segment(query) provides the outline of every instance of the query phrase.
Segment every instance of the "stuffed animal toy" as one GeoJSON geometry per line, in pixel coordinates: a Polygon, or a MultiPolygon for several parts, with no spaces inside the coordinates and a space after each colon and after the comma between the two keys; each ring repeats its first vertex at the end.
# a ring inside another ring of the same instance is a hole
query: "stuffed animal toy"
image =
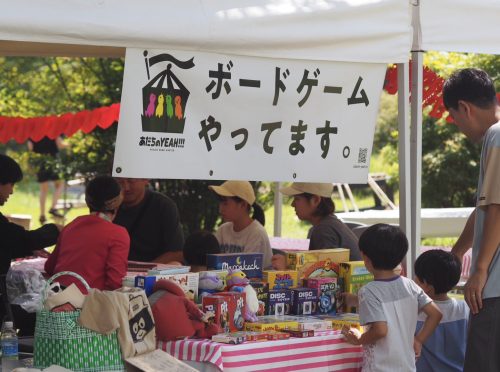
{"type": "Polygon", "coordinates": [[[199,287],[198,293],[200,298],[207,295],[223,290],[225,285],[223,279],[215,272],[206,271],[199,274],[199,287]]]}
{"type": "Polygon", "coordinates": [[[151,306],[156,328],[156,335],[158,340],[169,341],[187,337],[206,338],[210,338],[221,331],[220,327],[213,323],[209,322],[209,315],[202,312],[193,301],[189,300],[180,286],[174,282],[169,280],[161,279],[156,282],[153,289],[153,293],[148,298],[151,306]]]}
{"type": "Polygon", "coordinates": [[[230,291],[241,292],[246,294],[246,310],[244,315],[244,319],[250,322],[254,322],[258,320],[256,314],[259,309],[259,303],[255,289],[249,284],[250,282],[245,273],[238,269],[233,270],[229,269],[226,279],[227,286],[225,290],[230,291]]]}

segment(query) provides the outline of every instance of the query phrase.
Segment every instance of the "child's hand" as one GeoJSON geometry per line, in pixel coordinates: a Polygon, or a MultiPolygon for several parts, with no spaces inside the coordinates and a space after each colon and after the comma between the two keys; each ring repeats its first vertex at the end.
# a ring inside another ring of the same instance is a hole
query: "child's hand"
{"type": "Polygon", "coordinates": [[[346,306],[349,310],[350,307],[358,307],[359,305],[358,296],[355,294],[344,292],[343,294],[342,292],[342,297],[346,306]]]}
{"type": "Polygon", "coordinates": [[[280,254],[276,254],[272,256],[272,265],[273,269],[278,270],[286,270],[287,268],[286,262],[286,258],[284,255],[280,254]]]}
{"type": "Polygon", "coordinates": [[[422,344],[420,341],[419,342],[415,336],[414,338],[414,342],[413,346],[415,354],[415,358],[417,359],[419,358],[421,354],[422,344]]]}
{"type": "Polygon", "coordinates": [[[354,328],[350,328],[349,326],[345,325],[342,328],[341,332],[345,338],[347,342],[353,345],[360,345],[361,332],[358,329],[354,328]]]}

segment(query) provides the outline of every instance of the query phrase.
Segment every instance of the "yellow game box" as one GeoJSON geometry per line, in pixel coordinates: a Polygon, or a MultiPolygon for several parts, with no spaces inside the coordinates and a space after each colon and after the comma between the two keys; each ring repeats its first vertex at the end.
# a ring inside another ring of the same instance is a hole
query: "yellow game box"
{"type": "Polygon", "coordinates": [[[269,283],[269,289],[284,289],[293,288],[297,287],[298,279],[298,272],[295,270],[263,270],[263,281],[269,283]]]}
{"type": "Polygon", "coordinates": [[[292,318],[288,316],[283,317],[269,316],[259,316],[257,322],[252,323],[248,322],[245,323],[245,329],[251,331],[263,331],[274,330],[278,331],[286,329],[297,329],[299,323],[292,318]]]}
{"type": "Polygon", "coordinates": [[[363,261],[350,261],[348,262],[340,263],[339,273],[339,277],[343,278],[344,286],[344,291],[350,293],[356,294],[362,286],[369,282],[373,281],[373,275],[366,268],[363,261]]]}
{"type": "Polygon", "coordinates": [[[363,328],[361,325],[359,318],[359,314],[353,313],[342,313],[335,315],[319,315],[315,317],[325,320],[331,321],[333,330],[341,330],[343,326],[347,326],[358,329],[363,332],[363,328]]]}

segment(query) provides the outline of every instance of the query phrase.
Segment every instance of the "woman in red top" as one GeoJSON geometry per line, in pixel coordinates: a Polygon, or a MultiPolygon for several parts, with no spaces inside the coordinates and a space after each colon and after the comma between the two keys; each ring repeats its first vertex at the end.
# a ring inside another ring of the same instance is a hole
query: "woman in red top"
{"type": "MultiPolygon", "coordinates": [[[[96,288],[102,290],[113,290],[121,287],[122,278],[126,275],[127,263],[130,243],[130,239],[126,229],[112,223],[122,199],[121,189],[117,182],[110,176],[97,176],[86,186],[86,202],[91,214],[78,217],[65,227],[60,234],[55,250],[48,259],[45,265],[45,271],[50,275],[63,271],[70,271],[78,273],[87,281],[91,288],[96,288]]],[[[77,280],[70,277],[61,277],[60,283],[66,286],[74,282],[82,289],[77,280]]]]}

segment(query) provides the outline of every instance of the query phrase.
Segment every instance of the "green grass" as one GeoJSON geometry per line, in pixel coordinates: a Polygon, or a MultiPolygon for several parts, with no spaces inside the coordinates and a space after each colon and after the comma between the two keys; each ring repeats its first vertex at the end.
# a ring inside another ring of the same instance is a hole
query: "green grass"
{"type": "MultiPolygon", "coordinates": [[[[28,179],[23,181],[16,185],[15,191],[1,210],[3,214],[24,214],[31,215],[31,229],[37,229],[40,225],[38,220],[39,216],[38,183],[28,179]]],[[[306,238],[309,229],[311,225],[298,219],[293,208],[290,204],[290,198],[284,198],[282,212],[282,236],[293,238],[306,238]]],[[[371,193],[356,191],[354,197],[359,208],[366,208],[373,207],[374,203],[371,193]]],[[[456,241],[458,237],[451,237],[447,238],[428,238],[422,240],[422,245],[431,246],[452,246],[456,241]]],[[[274,206],[272,206],[265,211],[266,219],[266,223],[265,227],[269,236],[274,236],[274,206]]],[[[73,208],[68,213],[65,220],[66,225],[78,216],[88,214],[88,208],[73,208]]],[[[337,195],[334,199],[338,212],[342,211],[342,204],[337,195]]],[[[46,206],[50,206],[51,196],[51,192],[46,206]]],[[[353,209],[350,201],[347,200],[349,208],[353,209]]],[[[61,222],[52,220],[48,214],[49,222],[61,222]]]]}
{"type": "MultiPolygon", "coordinates": [[[[15,186],[14,192],[2,208],[2,214],[25,214],[31,216],[31,229],[35,229],[40,226],[39,219],[40,215],[38,193],[38,183],[28,180],[24,180],[15,186]]],[[[88,213],[88,208],[73,208],[67,213],[65,220],[65,224],[67,224],[77,217],[88,213]]],[[[51,204],[52,190],[51,188],[46,205],[47,207],[46,216],[50,222],[61,223],[60,219],[52,220],[48,212],[48,210],[51,204]]]]}

